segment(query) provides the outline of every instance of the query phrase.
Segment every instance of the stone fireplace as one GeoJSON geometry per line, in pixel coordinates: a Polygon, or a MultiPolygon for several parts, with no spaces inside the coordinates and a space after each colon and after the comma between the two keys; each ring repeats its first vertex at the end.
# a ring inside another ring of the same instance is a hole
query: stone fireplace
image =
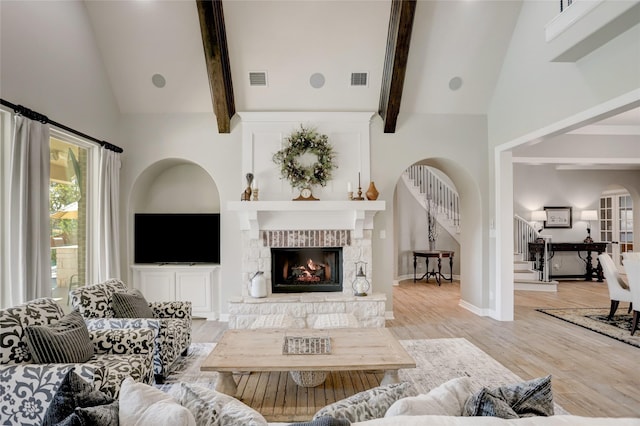
{"type": "Polygon", "coordinates": [[[370,112],[238,112],[242,125],[242,168],[240,178],[244,179],[247,173],[252,173],[259,184],[259,200],[228,202],[227,209],[237,213],[242,237],[241,269],[238,283],[240,296],[229,301],[229,328],[245,328],[254,326],[261,321],[272,324],[273,316],[285,317],[298,327],[313,327],[322,316],[334,319],[333,315],[354,317],[359,326],[376,327],[384,326],[385,294],[375,293],[375,277],[368,276],[371,286],[369,296],[355,297],[352,287],[356,274],[356,262],[366,262],[369,266],[368,271],[375,271],[372,254],[373,219],[376,213],[385,210],[385,201],[351,201],[347,194],[348,188],[368,187],[370,176],[370,121],[374,114],[370,112]],[[283,139],[294,129],[299,128],[300,123],[307,123],[328,136],[335,150],[338,166],[326,187],[313,187],[313,195],[321,201],[292,201],[298,194],[280,174],[272,161],[273,153],[282,148],[283,139]],[[248,295],[247,282],[258,271],[263,271],[267,282],[268,296],[264,298],[253,298],[248,295]],[[306,254],[300,258],[292,255],[299,250],[306,254]]]}

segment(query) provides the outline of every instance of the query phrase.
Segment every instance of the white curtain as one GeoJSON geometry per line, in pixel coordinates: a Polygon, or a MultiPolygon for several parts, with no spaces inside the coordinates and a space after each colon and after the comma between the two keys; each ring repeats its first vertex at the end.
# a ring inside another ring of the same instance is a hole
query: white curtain
{"type": "Polygon", "coordinates": [[[99,234],[97,260],[98,268],[97,275],[98,283],[110,278],[120,278],[120,257],[119,246],[120,242],[119,219],[119,188],[120,154],[102,147],[99,156],[99,200],[98,204],[99,224],[99,234]]]}
{"type": "Polygon", "coordinates": [[[10,202],[9,271],[11,279],[8,306],[14,305],[40,297],[50,297],[52,288],[50,250],[49,185],[50,159],[49,136],[49,125],[29,119],[17,114],[14,118],[14,136],[12,146],[10,174],[10,202]]]}

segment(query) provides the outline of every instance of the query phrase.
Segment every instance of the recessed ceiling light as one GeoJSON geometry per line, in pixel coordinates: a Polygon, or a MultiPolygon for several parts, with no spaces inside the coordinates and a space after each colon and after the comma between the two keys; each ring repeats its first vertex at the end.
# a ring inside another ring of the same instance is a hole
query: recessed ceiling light
{"type": "Polygon", "coordinates": [[[162,88],[165,87],[166,83],[166,79],[160,74],[154,74],[152,77],[152,82],[154,86],[158,88],[162,88]]]}
{"type": "Polygon", "coordinates": [[[455,91],[461,88],[463,81],[461,78],[462,77],[455,76],[457,77],[453,77],[449,82],[449,86],[450,90],[455,91]]]}
{"type": "Polygon", "coordinates": [[[310,85],[314,88],[320,88],[324,86],[325,82],[325,78],[323,74],[319,73],[315,73],[311,75],[310,80],[310,85]]]}

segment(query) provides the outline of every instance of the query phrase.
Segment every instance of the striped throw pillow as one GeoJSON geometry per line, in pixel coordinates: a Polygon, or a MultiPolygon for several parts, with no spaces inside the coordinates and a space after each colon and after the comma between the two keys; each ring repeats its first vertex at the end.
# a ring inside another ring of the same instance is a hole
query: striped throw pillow
{"type": "Polygon", "coordinates": [[[25,335],[28,348],[35,362],[43,364],[48,363],[83,363],[89,360],[94,355],[94,347],[84,320],[78,311],[73,311],[63,317],[58,321],[49,325],[33,326],[25,326],[25,335]]]}
{"type": "Polygon", "coordinates": [[[116,318],[153,318],[154,316],[149,304],[140,291],[136,289],[132,289],[124,292],[117,292],[112,295],[112,304],[116,318]]]}

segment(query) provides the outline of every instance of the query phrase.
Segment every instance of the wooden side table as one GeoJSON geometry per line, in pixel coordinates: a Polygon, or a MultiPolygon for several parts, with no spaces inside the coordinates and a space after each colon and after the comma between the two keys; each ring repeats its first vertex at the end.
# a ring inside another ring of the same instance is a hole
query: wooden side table
{"type": "Polygon", "coordinates": [[[440,285],[442,279],[452,282],[453,280],[452,270],[454,254],[454,251],[442,250],[419,250],[413,252],[414,279],[413,282],[426,278],[427,283],[431,276],[435,277],[437,283],[440,285]],[[418,279],[416,276],[417,264],[417,258],[420,257],[425,258],[426,266],[426,271],[424,275],[418,279]],[[450,273],[449,278],[442,274],[442,258],[449,258],[450,273]],[[437,258],[437,272],[434,267],[430,272],[429,270],[429,258],[437,258]]]}

